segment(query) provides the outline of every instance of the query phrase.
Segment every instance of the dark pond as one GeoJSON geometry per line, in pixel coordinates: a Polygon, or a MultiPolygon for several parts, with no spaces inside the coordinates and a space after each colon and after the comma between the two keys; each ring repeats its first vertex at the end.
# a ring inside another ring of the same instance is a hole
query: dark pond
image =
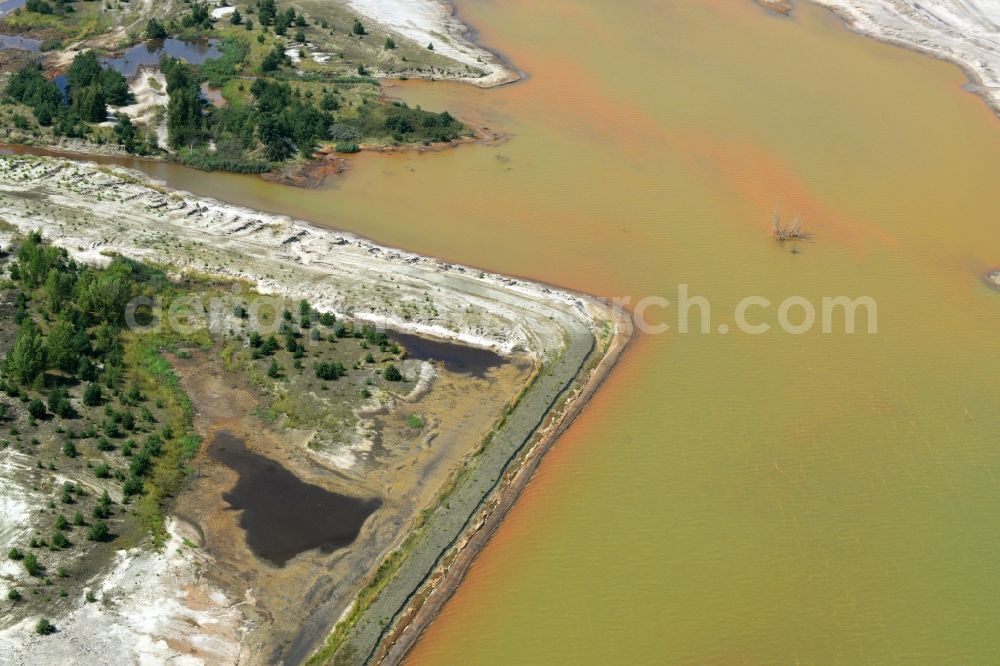
{"type": "Polygon", "coordinates": [[[280,567],[300,553],[319,548],[324,554],[345,547],[354,541],[365,521],[382,503],[377,499],[360,499],[337,494],[303,481],[274,460],[250,451],[241,439],[228,432],[219,432],[209,445],[208,452],[211,457],[236,471],[239,476],[236,486],[223,496],[234,510],[242,511],[239,524],[245,531],[248,545],[256,555],[280,567]]]}
{"type": "Polygon", "coordinates": [[[22,37],[15,35],[6,35],[0,34],[0,50],[15,49],[19,49],[34,52],[39,52],[41,47],[41,41],[22,37]]]}
{"type": "Polygon", "coordinates": [[[193,65],[200,64],[209,59],[219,58],[224,54],[217,48],[218,40],[185,41],[172,38],[162,40],[153,40],[138,44],[126,50],[121,56],[114,58],[107,58],[103,60],[105,64],[120,72],[127,78],[135,76],[140,66],[156,66],[164,54],[184,60],[193,65]]]}
{"type": "Polygon", "coordinates": [[[431,339],[409,334],[393,332],[389,334],[392,339],[407,350],[408,358],[424,361],[432,360],[443,365],[450,372],[469,374],[481,378],[491,369],[502,365],[506,362],[503,357],[492,351],[444,341],[431,339]]]}

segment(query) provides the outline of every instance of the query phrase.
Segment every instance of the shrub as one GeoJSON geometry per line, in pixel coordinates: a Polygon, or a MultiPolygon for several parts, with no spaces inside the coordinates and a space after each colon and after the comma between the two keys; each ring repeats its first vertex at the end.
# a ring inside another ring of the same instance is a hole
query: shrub
{"type": "Polygon", "coordinates": [[[90,383],[87,387],[83,395],[83,403],[87,406],[99,406],[103,401],[103,393],[100,385],[95,383],[90,383]]]}
{"type": "Polygon", "coordinates": [[[20,561],[24,557],[20,550],[15,547],[11,547],[8,552],[8,559],[15,561],[20,561]]]}
{"type": "MultiPolygon", "coordinates": [[[[123,485],[123,495],[127,498],[136,495],[141,494],[143,490],[143,483],[140,478],[133,476],[128,479],[123,485]]],[[[97,515],[99,509],[103,513],[108,513],[107,509],[100,507],[95,507],[95,517],[103,517],[97,515]]]]}
{"type": "Polygon", "coordinates": [[[7,594],[7,599],[13,602],[16,602],[22,599],[22,596],[18,590],[14,588],[10,588],[7,594]]]}
{"type": "Polygon", "coordinates": [[[110,535],[110,531],[106,522],[102,520],[97,520],[91,527],[88,533],[88,539],[94,541],[102,542],[108,539],[110,535]]]}
{"type": "Polygon", "coordinates": [[[43,636],[52,634],[56,631],[56,627],[46,618],[41,618],[37,623],[35,627],[36,633],[43,636]]]}
{"type": "Polygon", "coordinates": [[[39,399],[35,398],[30,401],[28,405],[28,411],[31,416],[37,419],[43,417],[46,413],[46,407],[39,399]]]}
{"type": "Polygon", "coordinates": [[[390,363],[385,369],[383,373],[384,378],[388,381],[393,382],[397,382],[402,381],[403,377],[401,372],[394,364],[390,363]]]}
{"type": "Polygon", "coordinates": [[[43,573],[43,568],[33,553],[29,553],[23,557],[23,566],[28,574],[34,577],[38,577],[43,573]]]}
{"type": "Polygon", "coordinates": [[[345,375],[346,375],[346,370],[342,364],[338,362],[321,362],[314,365],[315,373],[318,378],[324,380],[336,380],[345,375]]]}
{"type": "Polygon", "coordinates": [[[357,143],[349,142],[339,142],[335,145],[335,149],[337,153],[351,154],[356,153],[360,151],[360,147],[357,143]]]}

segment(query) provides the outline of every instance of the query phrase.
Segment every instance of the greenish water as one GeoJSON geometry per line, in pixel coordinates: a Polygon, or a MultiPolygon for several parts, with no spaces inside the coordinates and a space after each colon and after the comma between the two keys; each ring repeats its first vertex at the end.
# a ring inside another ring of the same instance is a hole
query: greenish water
{"type": "Polygon", "coordinates": [[[712,302],[713,323],[733,324],[732,310],[743,297],[758,294],[777,303],[788,297],[870,296],[878,302],[879,334],[645,335],[557,447],[445,611],[410,656],[413,664],[669,663],[674,664],[1000,664],[1000,356],[1000,294],[984,285],[980,275],[1000,263],[1000,123],[979,99],[959,89],[965,80],[956,67],[852,35],[831,15],[801,2],[794,20],[773,18],[748,1],[462,0],[459,11],[532,78],[491,92],[441,83],[402,82],[391,93],[510,133],[509,141],[421,155],[363,155],[326,190],[305,192],[242,177],[202,174],[167,165],[148,168],[176,186],[350,230],[413,250],[607,296],[676,296],[680,282],[712,302]],[[793,254],[770,239],[770,217],[776,205],[788,215],[803,214],[814,237],[793,254]]]}

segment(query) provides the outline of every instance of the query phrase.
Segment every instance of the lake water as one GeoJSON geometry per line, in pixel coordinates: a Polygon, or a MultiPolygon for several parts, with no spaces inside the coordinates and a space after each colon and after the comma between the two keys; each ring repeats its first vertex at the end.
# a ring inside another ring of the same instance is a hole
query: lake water
{"type": "MultiPolygon", "coordinates": [[[[168,164],[137,165],[177,187],[315,221],[442,258],[608,296],[677,298],[679,283],[711,302],[713,324],[732,324],[736,303],[754,294],[778,303],[789,297],[870,296],[878,303],[879,334],[668,334],[642,336],[584,414],[562,438],[445,611],[410,656],[413,664],[683,663],[724,664],[1000,663],[1000,349],[1000,297],[980,277],[1000,263],[1000,122],[979,99],[961,89],[965,80],[957,67],[851,34],[830,14],[801,1],[791,21],[769,15],[747,0],[532,2],[528,0],[459,0],[459,12],[531,77],[523,83],[487,92],[454,84],[404,82],[390,93],[509,133],[508,142],[425,154],[358,155],[348,174],[319,191],[295,190],[248,177],[200,173],[168,164]],[[796,255],[770,238],[771,214],[777,206],[786,216],[804,215],[812,237],[796,255]]],[[[758,309],[752,318],[775,324],[775,312],[758,309]]]]}
{"type": "Polygon", "coordinates": [[[278,462],[250,450],[241,439],[228,432],[219,432],[206,449],[211,457],[233,469],[239,476],[236,486],[223,496],[233,509],[241,512],[239,524],[246,532],[247,544],[257,556],[279,566],[301,553],[315,549],[328,553],[348,545],[354,541],[365,521],[381,504],[377,499],[365,500],[344,496],[303,481],[278,462]]]}

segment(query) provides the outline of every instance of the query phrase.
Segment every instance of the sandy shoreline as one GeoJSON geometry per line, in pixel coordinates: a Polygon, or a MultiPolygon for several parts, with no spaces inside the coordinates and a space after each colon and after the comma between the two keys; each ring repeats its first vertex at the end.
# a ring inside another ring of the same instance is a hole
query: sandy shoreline
{"type": "MultiPolygon", "coordinates": [[[[515,498],[541,456],[610,367],[628,336],[620,314],[587,297],[386,247],[358,237],[164,188],[146,177],[124,169],[50,158],[0,156],[0,218],[21,232],[37,229],[80,261],[105,264],[110,253],[166,263],[175,270],[212,274],[252,282],[260,292],[309,299],[316,307],[407,332],[432,335],[492,349],[500,353],[528,352],[553,370],[537,387],[538,396],[530,395],[510,414],[510,437],[500,436],[476,469],[476,476],[497,474],[497,486],[467,488],[464,502],[454,499],[451,513],[439,511],[444,526],[432,536],[463,545],[461,556],[471,560],[515,498]],[[461,518],[459,537],[450,535],[459,507],[480,519],[461,518]],[[518,459],[529,441],[533,454],[518,459]],[[544,424],[541,439],[531,439],[544,424]],[[424,306],[431,299],[433,313],[424,306]]],[[[438,562],[441,549],[430,542],[395,591],[409,598],[438,562]]],[[[455,566],[443,579],[453,589],[465,569],[455,566]]],[[[304,643],[296,649],[303,658],[311,649],[304,643]]],[[[130,660],[128,652],[115,656],[130,660]]]]}
{"type": "Polygon", "coordinates": [[[933,0],[927,3],[916,0],[895,0],[891,3],[880,0],[810,0],[832,10],[843,19],[850,29],[864,35],[952,62],[962,68],[971,81],[967,88],[982,97],[995,112],[1000,114],[1000,4],[990,0],[933,0]]]}

